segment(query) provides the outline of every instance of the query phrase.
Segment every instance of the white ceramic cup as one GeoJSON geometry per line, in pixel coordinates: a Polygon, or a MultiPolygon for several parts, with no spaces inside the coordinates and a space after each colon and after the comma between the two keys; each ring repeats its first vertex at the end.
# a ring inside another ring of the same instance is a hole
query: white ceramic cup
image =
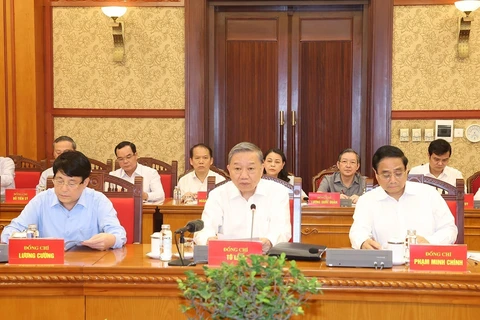
{"type": "Polygon", "coordinates": [[[387,250],[391,250],[392,252],[392,261],[393,265],[403,265],[405,262],[404,254],[405,252],[405,246],[404,241],[397,239],[393,239],[388,241],[387,250]]]}
{"type": "Polygon", "coordinates": [[[155,255],[160,255],[161,251],[162,240],[162,236],[161,232],[156,232],[151,235],[151,253],[155,255]]]}

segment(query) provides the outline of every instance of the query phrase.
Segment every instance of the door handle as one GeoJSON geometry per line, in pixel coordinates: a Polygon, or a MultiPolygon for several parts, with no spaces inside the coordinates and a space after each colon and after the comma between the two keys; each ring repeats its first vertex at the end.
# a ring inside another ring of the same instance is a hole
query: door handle
{"type": "Polygon", "coordinates": [[[292,110],[291,112],[292,120],[292,127],[295,127],[296,125],[296,112],[292,110]]]}
{"type": "Polygon", "coordinates": [[[280,111],[280,126],[283,126],[285,124],[284,117],[284,111],[280,111]]]}

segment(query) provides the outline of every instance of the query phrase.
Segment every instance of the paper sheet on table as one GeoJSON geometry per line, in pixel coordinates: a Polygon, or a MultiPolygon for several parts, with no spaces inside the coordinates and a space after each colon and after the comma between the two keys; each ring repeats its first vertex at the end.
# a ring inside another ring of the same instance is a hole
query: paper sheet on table
{"type": "Polygon", "coordinates": [[[480,262],[480,252],[478,252],[468,251],[467,254],[467,258],[470,259],[480,262]]]}

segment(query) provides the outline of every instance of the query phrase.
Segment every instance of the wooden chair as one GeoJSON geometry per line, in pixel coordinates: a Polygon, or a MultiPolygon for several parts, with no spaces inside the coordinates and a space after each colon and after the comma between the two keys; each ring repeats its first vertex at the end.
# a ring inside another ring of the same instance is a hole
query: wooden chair
{"type": "Polygon", "coordinates": [[[466,182],[467,186],[467,192],[470,193],[475,194],[480,187],[480,171],[478,171],[468,178],[466,182]]]}
{"type": "MultiPolygon", "coordinates": [[[[450,184],[441,180],[419,174],[410,174],[407,179],[409,181],[422,183],[430,185],[438,189],[444,190],[441,195],[446,202],[455,219],[455,224],[457,225],[458,231],[456,244],[461,244],[465,243],[464,240],[464,179],[456,179],[456,187],[450,184]]],[[[372,185],[374,179],[367,179],[367,190],[371,190],[379,185],[372,185]]]]}
{"type": "Polygon", "coordinates": [[[333,174],[334,173],[340,170],[338,168],[336,165],[334,165],[330,167],[319,172],[317,175],[313,176],[312,181],[312,191],[315,192],[317,191],[324,176],[333,174]]]}
{"type": "MultiPolygon", "coordinates": [[[[173,198],[173,191],[177,181],[178,165],[178,161],[174,160],[169,164],[160,160],[150,157],[141,157],[137,159],[137,162],[143,165],[153,168],[158,171],[161,178],[161,182],[165,193],[165,198],[173,198]]],[[[115,170],[120,168],[117,160],[115,163],[115,170]]]]}
{"type": "Polygon", "coordinates": [[[98,160],[90,158],[88,158],[91,164],[92,170],[93,171],[104,171],[108,173],[112,171],[113,171],[114,166],[113,165],[113,160],[111,159],[107,159],[106,163],[104,163],[98,160]]]}
{"type": "MultiPolygon", "coordinates": [[[[108,174],[107,172],[91,172],[89,187],[103,193],[109,198],[117,212],[117,216],[121,225],[125,228],[127,235],[127,244],[134,243],[141,243],[142,239],[142,218],[143,204],[142,200],[143,186],[143,177],[136,176],[134,184],[125,180],[108,174]]],[[[53,188],[53,181],[50,176],[47,180],[47,188],[53,188]]]]}
{"type": "MultiPolygon", "coordinates": [[[[264,175],[262,179],[273,181],[283,185],[293,191],[293,198],[290,199],[290,219],[292,231],[292,237],[289,242],[301,242],[301,213],[302,191],[302,180],[299,176],[294,178],[294,185],[280,179],[264,175]]],[[[223,181],[215,185],[214,182],[214,177],[208,177],[207,186],[207,194],[213,189],[222,185],[230,181],[228,180],[223,181]]]]}
{"type": "Polygon", "coordinates": [[[44,163],[34,160],[26,158],[20,155],[8,155],[14,161],[15,165],[15,187],[19,189],[24,188],[36,188],[40,178],[41,174],[46,168],[44,163]]]}

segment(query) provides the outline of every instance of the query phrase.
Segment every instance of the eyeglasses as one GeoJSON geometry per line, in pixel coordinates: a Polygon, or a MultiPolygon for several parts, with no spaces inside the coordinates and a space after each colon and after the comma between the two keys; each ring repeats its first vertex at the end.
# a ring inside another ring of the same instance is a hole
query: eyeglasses
{"type": "Polygon", "coordinates": [[[396,171],[392,173],[394,174],[390,173],[392,172],[382,173],[378,174],[378,176],[385,180],[390,180],[390,179],[392,176],[396,178],[394,179],[401,179],[403,175],[404,175],[406,171],[396,171]]]}
{"type": "Polygon", "coordinates": [[[121,158],[123,157],[117,158],[118,163],[119,162],[129,161],[134,155],[135,154],[130,154],[126,156],[127,157],[121,158]]]}
{"type": "Polygon", "coordinates": [[[339,162],[343,165],[351,164],[349,165],[353,166],[357,165],[357,161],[354,160],[350,161],[346,160],[342,160],[339,162]]]}
{"type": "Polygon", "coordinates": [[[72,189],[74,189],[78,187],[79,185],[83,183],[83,181],[78,183],[71,181],[67,182],[62,179],[53,179],[53,182],[55,186],[60,187],[67,186],[67,188],[72,189]]]}

